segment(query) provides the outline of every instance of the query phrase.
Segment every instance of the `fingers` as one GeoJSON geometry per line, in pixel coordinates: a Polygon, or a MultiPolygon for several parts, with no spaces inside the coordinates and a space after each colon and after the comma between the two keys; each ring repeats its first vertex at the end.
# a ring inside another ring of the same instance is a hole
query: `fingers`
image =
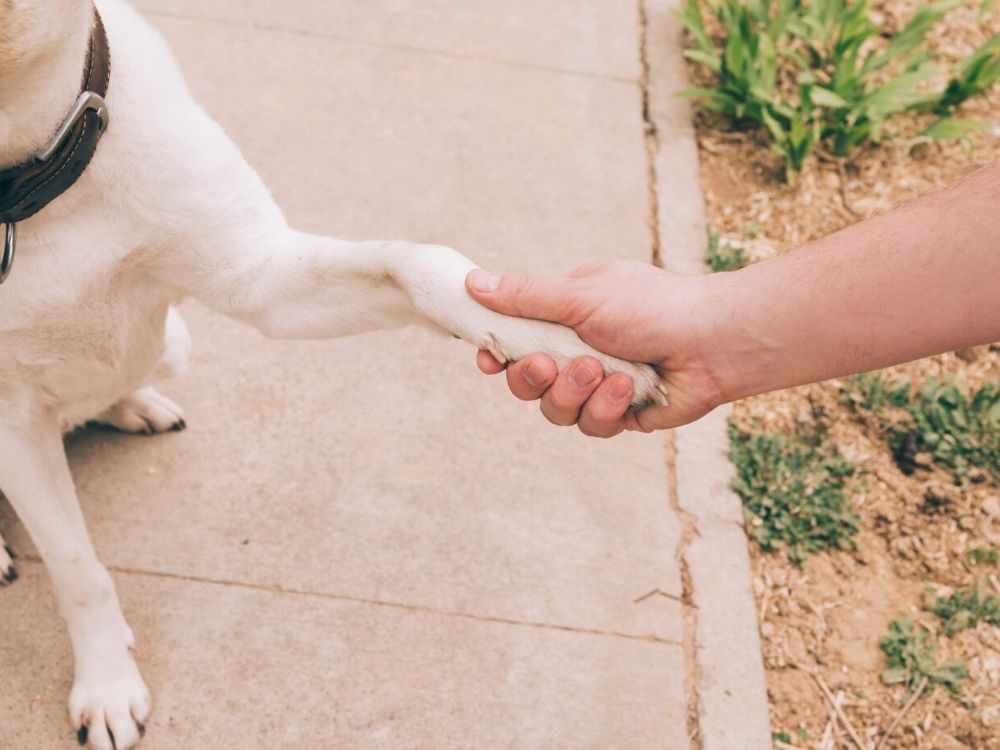
{"type": "Polygon", "coordinates": [[[556,425],[567,426],[577,423],[582,406],[601,384],[603,376],[603,367],[594,357],[585,356],[577,359],[558,376],[541,398],[541,411],[548,420],[556,425]]]}
{"type": "Polygon", "coordinates": [[[476,362],[479,369],[485,374],[492,375],[501,372],[506,368],[505,364],[501,363],[486,350],[479,350],[477,353],[476,362]]]}
{"type": "Polygon", "coordinates": [[[576,281],[571,278],[552,278],[510,275],[504,275],[476,268],[466,276],[466,287],[469,293],[477,302],[498,312],[510,315],[553,321],[572,325],[573,321],[567,319],[570,286],[576,281]]]}
{"type": "MultiPolygon", "coordinates": [[[[633,386],[631,378],[621,373],[616,373],[605,379],[600,361],[588,356],[580,357],[560,374],[554,361],[544,354],[535,354],[506,366],[508,386],[513,395],[524,401],[541,399],[541,412],[551,423],[562,426],[578,424],[580,431],[589,436],[608,438],[618,434],[627,427],[625,418],[632,398],[633,386]]],[[[483,372],[494,375],[506,368],[487,352],[479,351],[476,362],[483,372]]]]}
{"type": "Polygon", "coordinates": [[[558,371],[556,363],[550,358],[543,354],[534,354],[512,364],[507,369],[507,382],[512,394],[521,400],[527,401],[539,399],[552,384],[557,381],[558,371]]]}
{"type": "Polygon", "coordinates": [[[522,400],[537,400],[545,391],[557,379],[558,371],[556,363],[544,354],[538,353],[507,365],[500,363],[487,351],[479,350],[477,354],[477,365],[482,372],[492,375],[506,370],[508,386],[514,396],[522,400]]]}
{"type": "Polygon", "coordinates": [[[626,427],[625,416],[628,412],[633,393],[633,381],[627,376],[620,373],[614,373],[602,382],[587,401],[579,415],[578,427],[583,434],[594,437],[609,438],[621,433],[626,427]]]}

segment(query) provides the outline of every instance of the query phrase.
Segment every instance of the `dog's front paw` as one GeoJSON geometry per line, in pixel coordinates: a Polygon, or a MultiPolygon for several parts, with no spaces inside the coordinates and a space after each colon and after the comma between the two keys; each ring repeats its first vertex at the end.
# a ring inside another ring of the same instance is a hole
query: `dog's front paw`
{"type": "Polygon", "coordinates": [[[186,425],[181,407],[151,387],[144,387],[133,391],[96,418],[95,422],[108,425],[124,432],[146,434],[150,435],[170,431],[183,430],[186,425]]]}
{"type": "Polygon", "coordinates": [[[409,253],[396,271],[397,279],[409,293],[414,304],[419,311],[445,331],[488,351],[502,363],[521,359],[531,354],[541,352],[553,358],[561,371],[577,356],[591,355],[601,362],[605,375],[619,371],[630,376],[634,382],[632,405],[635,409],[650,404],[667,404],[667,393],[659,374],[648,364],[630,362],[599,352],[582,341],[573,329],[550,322],[506,316],[482,306],[470,297],[465,288],[465,275],[476,267],[474,263],[450,248],[429,245],[419,247],[409,253]]]}
{"type": "Polygon", "coordinates": [[[144,725],[150,710],[150,696],[132,657],[123,647],[119,656],[92,662],[82,668],[78,665],[76,678],[69,699],[70,718],[80,745],[87,745],[95,750],[127,750],[136,746],[145,730],[144,725]]]}
{"type": "Polygon", "coordinates": [[[559,325],[540,321],[512,318],[493,313],[496,317],[488,322],[488,329],[471,341],[481,348],[487,350],[501,363],[517,360],[537,352],[545,353],[553,359],[561,371],[579,356],[590,355],[601,363],[605,376],[618,372],[628,375],[633,381],[632,408],[636,409],[653,404],[665,405],[667,401],[667,392],[659,375],[653,367],[647,364],[630,362],[599,352],[582,341],[573,330],[559,325]]]}

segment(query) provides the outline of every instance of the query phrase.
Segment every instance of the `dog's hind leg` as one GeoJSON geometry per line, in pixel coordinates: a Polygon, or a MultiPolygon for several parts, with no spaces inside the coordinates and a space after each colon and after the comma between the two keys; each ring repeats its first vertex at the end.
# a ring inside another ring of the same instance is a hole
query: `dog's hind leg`
{"type": "MultiPolygon", "coordinates": [[[[111,426],[124,432],[150,434],[183,429],[186,425],[181,407],[148,384],[131,392],[93,420],[111,426]]],[[[190,334],[176,308],[172,307],[167,312],[164,335],[164,352],[150,374],[149,384],[181,374],[185,371],[191,348],[190,334]]]]}
{"type": "Polygon", "coordinates": [[[0,486],[33,540],[47,568],[59,608],[67,624],[75,660],[75,678],[69,701],[70,717],[82,745],[88,738],[94,750],[127,750],[137,743],[151,702],[130,650],[135,639],[123,616],[110,575],[97,558],[86,529],[64,452],[58,415],[46,412],[0,416],[0,486]]]}

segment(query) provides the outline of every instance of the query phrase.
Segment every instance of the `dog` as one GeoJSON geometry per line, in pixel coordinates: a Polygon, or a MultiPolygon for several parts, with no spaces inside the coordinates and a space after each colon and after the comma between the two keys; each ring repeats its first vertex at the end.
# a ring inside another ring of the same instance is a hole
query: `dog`
{"type": "MultiPolygon", "coordinates": [[[[191,340],[175,305],[188,296],[277,338],[327,338],[418,323],[462,339],[506,362],[542,350],[563,366],[583,353],[598,357],[607,372],[622,371],[634,378],[635,404],[665,399],[655,370],[600,354],[583,343],[572,330],[550,323],[506,317],[479,306],[465,292],[464,277],[476,265],[449,247],[391,241],[351,242],[306,234],[290,228],[264,185],[220,127],[194,102],[162,37],[122,0],[25,0],[0,0],[0,177],[45,161],[38,156],[66,151],[67,163],[53,165],[51,180],[39,182],[39,196],[68,181],[56,195],[7,221],[0,297],[0,487],[29,532],[47,568],[72,644],[76,671],[68,702],[70,719],[79,741],[98,750],[126,750],[138,744],[152,702],[132,654],[133,636],[120,607],[111,578],[94,553],[77,500],[61,439],[65,432],[93,420],[133,433],[155,433],[185,427],[182,408],[155,390],[154,382],[183,372],[191,340]],[[111,51],[108,75],[94,79],[102,94],[84,88],[104,61],[100,46],[111,51]],[[75,127],[80,142],[67,141],[66,129],[75,127]]],[[[16,578],[9,549],[0,541],[0,573],[7,582],[16,578]]]]}

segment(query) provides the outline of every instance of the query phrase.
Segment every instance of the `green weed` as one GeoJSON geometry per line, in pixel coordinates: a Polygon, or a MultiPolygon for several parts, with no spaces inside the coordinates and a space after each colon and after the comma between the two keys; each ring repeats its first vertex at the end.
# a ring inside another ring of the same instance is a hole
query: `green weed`
{"type": "Polygon", "coordinates": [[[889,633],[880,640],[880,647],[887,657],[887,665],[881,676],[883,684],[906,684],[908,694],[913,692],[925,676],[930,685],[939,684],[945,686],[953,695],[960,695],[961,682],[968,674],[964,664],[958,661],[937,662],[936,646],[927,630],[921,627],[916,629],[911,619],[906,618],[890,622],[889,633]]]}
{"type": "Polygon", "coordinates": [[[1000,481],[1000,385],[991,383],[968,395],[956,383],[928,378],[920,392],[915,392],[910,384],[903,380],[887,382],[882,373],[875,372],[849,377],[840,401],[855,408],[882,414],[885,436],[897,462],[904,471],[912,471],[915,466],[931,461],[951,470],[959,480],[965,479],[973,469],[982,469],[1000,481]],[[885,410],[891,407],[900,409],[899,418],[890,420],[885,410]]]}
{"type": "Polygon", "coordinates": [[[708,241],[708,264],[711,272],[723,272],[737,270],[747,265],[749,261],[743,249],[727,243],[721,243],[720,232],[710,229],[708,241]]]}
{"type": "Polygon", "coordinates": [[[982,576],[971,588],[956,591],[947,597],[938,597],[931,592],[926,596],[925,607],[943,620],[944,633],[950,638],[962,630],[975,627],[981,620],[996,626],[1000,626],[1000,602],[991,589],[986,578],[982,576]]]}
{"type": "Polygon", "coordinates": [[[969,397],[954,382],[940,382],[930,377],[918,394],[912,395],[905,408],[909,415],[909,421],[896,428],[890,438],[897,460],[911,446],[930,453],[935,463],[950,468],[959,480],[965,479],[973,468],[984,469],[1000,482],[1000,385],[987,384],[969,397]]]}
{"type": "Polygon", "coordinates": [[[831,548],[853,547],[860,518],[851,508],[845,493],[846,483],[855,470],[836,450],[823,445],[818,435],[794,434],[749,434],[741,432],[731,423],[729,427],[730,457],[738,472],[732,486],[742,498],[751,536],[766,550],[785,549],[790,559],[797,565],[802,565],[808,554],[831,548]]]}
{"type": "Polygon", "coordinates": [[[820,144],[837,156],[848,157],[868,142],[879,143],[886,135],[887,123],[901,113],[914,110],[935,111],[941,118],[921,135],[932,138],[963,138],[983,124],[948,118],[960,103],[983,92],[1000,78],[1000,33],[993,37],[954,68],[945,88],[931,89],[933,81],[949,71],[936,63],[926,41],[927,34],[958,3],[948,0],[921,5],[901,30],[891,34],[871,21],[871,0],[692,0],[687,0],[677,15],[689,32],[693,45],[684,55],[713,73],[713,87],[687,89],[679,93],[696,99],[702,108],[765,128],[784,164],[786,180],[792,181],[811,152],[820,144]],[[723,33],[718,41],[707,32],[703,11],[714,15],[723,33]]]}
{"type": "Polygon", "coordinates": [[[966,555],[970,562],[975,565],[983,564],[996,565],[1000,562],[1000,549],[995,545],[978,545],[971,548],[967,551],[966,555]]]}
{"type": "Polygon", "coordinates": [[[888,382],[880,372],[869,372],[848,376],[847,381],[847,386],[841,396],[841,402],[855,408],[862,408],[869,411],[878,411],[888,406],[904,407],[908,401],[910,385],[907,381],[888,382]]]}
{"type": "Polygon", "coordinates": [[[1000,34],[996,34],[985,42],[958,66],[936,105],[935,110],[938,114],[947,115],[967,99],[983,93],[1000,79],[1000,34]]]}

